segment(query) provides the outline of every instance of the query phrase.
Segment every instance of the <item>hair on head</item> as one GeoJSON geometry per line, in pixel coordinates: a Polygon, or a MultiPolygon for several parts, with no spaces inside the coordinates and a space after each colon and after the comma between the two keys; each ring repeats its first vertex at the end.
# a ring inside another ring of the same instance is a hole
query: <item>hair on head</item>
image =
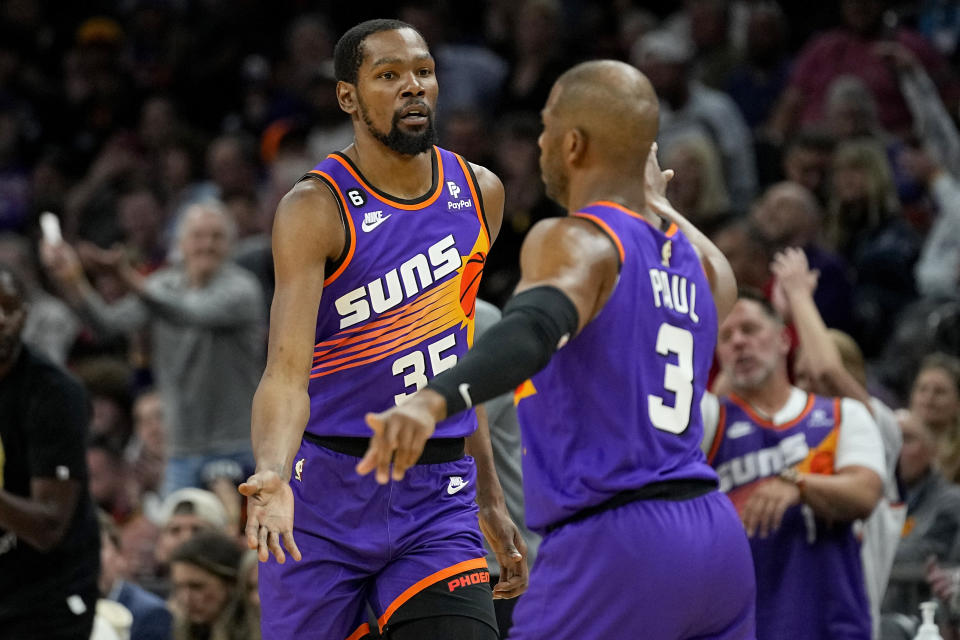
{"type": "Polygon", "coordinates": [[[343,34],[336,44],[334,51],[334,71],[336,80],[356,85],[357,73],[364,58],[363,44],[367,37],[379,32],[406,29],[410,29],[420,34],[411,24],[395,19],[372,19],[356,25],[343,34]]]}

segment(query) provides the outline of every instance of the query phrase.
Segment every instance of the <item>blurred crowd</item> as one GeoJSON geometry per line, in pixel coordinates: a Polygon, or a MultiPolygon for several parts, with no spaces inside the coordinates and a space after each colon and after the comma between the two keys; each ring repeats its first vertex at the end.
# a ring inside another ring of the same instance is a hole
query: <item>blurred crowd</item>
{"type": "Polygon", "coordinates": [[[178,636],[255,637],[257,564],[237,546],[244,508],[234,487],[250,472],[249,407],[264,361],[273,280],[270,241],[272,215],[281,196],[326,154],[350,144],[353,128],[335,101],[332,50],[340,32],[364,18],[399,17],[422,31],[438,63],[440,144],[498,173],[506,189],[504,224],[485,268],[480,296],[502,306],[519,278],[517,258],[525,233],[538,219],[563,214],[544,194],[538,163],[539,112],[557,75],[579,60],[607,56],[631,62],[649,77],[661,101],[660,164],[676,171],[667,195],[727,254],[740,284],[774,295],[777,286],[770,265],[778,251],[798,246],[819,275],[813,298],[827,326],[846,333],[864,356],[867,389],[899,412],[903,443],[899,466],[909,512],[884,609],[909,616],[934,587],[955,622],[960,616],[960,505],[960,215],[960,6],[947,0],[844,0],[822,12],[790,0],[686,0],[682,3],[560,0],[400,2],[388,17],[375,9],[291,0],[104,0],[66,5],[45,0],[7,0],[0,4],[0,259],[25,281],[30,308],[23,340],[79,377],[93,402],[87,455],[92,496],[105,515],[103,595],[132,583],[168,600],[178,636]],[[46,210],[59,215],[65,243],[41,243],[39,215],[46,210]]]}

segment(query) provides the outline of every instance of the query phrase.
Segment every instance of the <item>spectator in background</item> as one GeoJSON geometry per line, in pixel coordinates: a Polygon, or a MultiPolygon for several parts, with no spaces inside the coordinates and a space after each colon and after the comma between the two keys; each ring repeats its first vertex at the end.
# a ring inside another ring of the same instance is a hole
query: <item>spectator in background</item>
{"type": "Polygon", "coordinates": [[[818,284],[813,294],[818,311],[829,327],[850,331],[853,325],[851,303],[853,288],[848,275],[849,269],[844,260],[821,245],[821,230],[823,213],[812,193],[799,184],[788,182],[781,182],[769,187],[751,210],[751,220],[770,247],[771,252],[790,247],[801,247],[810,267],[819,273],[818,284]]]}
{"type": "Polygon", "coordinates": [[[221,206],[210,203],[189,208],[180,226],[179,241],[183,262],[158,271],[146,278],[132,269],[122,250],[101,251],[97,257],[101,267],[117,275],[131,293],[115,303],[107,304],[91,287],[70,245],[44,245],[45,263],[68,297],[102,332],[122,332],[149,325],[152,331],[153,366],[158,388],[169,411],[165,416],[169,427],[170,456],[165,475],[165,494],[187,486],[203,486],[205,466],[226,459],[251,470],[253,465],[249,439],[250,404],[263,366],[264,325],[262,291],[252,275],[228,261],[234,233],[230,220],[221,206]]]}
{"type": "Polygon", "coordinates": [[[153,389],[148,389],[141,392],[133,402],[133,436],[123,455],[132,470],[140,491],[143,509],[149,517],[155,516],[159,507],[159,497],[163,487],[164,471],[168,455],[167,445],[168,431],[165,415],[166,410],[160,393],[153,389]]]}
{"type": "Polygon", "coordinates": [[[732,215],[720,219],[710,232],[709,237],[725,256],[733,269],[738,286],[764,291],[768,287],[770,280],[769,264],[772,257],[768,243],[757,227],[748,218],[732,215]]]}
{"type": "Polygon", "coordinates": [[[545,103],[554,82],[572,63],[565,53],[565,35],[563,31],[563,8],[559,0],[522,0],[513,10],[513,19],[510,28],[510,56],[509,73],[501,93],[500,112],[524,111],[530,113],[539,113],[545,103]]]}
{"type": "Polygon", "coordinates": [[[47,292],[42,285],[35,252],[27,238],[11,233],[0,233],[0,262],[15,271],[27,290],[27,302],[30,308],[22,334],[23,342],[57,364],[64,364],[80,330],[80,323],[77,317],[63,301],[47,292]]]}
{"type": "Polygon", "coordinates": [[[91,497],[97,506],[118,524],[122,525],[132,518],[139,507],[139,489],[120,448],[106,436],[101,435],[93,438],[86,446],[87,463],[89,471],[89,489],[91,497]]]}
{"type": "Polygon", "coordinates": [[[123,554],[120,533],[113,519],[102,511],[99,516],[101,547],[101,570],[98,584],[101,596],[119,603],[128,609],[132,615],[133,621],[130,630],[130,640],[171,640],[172,617],[163,600],[132,581],[129,573],[127,560],[123,554]]]}
{"type": "Polygon", "coordinates": [[[960,482],[960,359],[939,352],[928,356],[922,361],[910,391],[909,408],[912,415],[932,431],[937,440],[937,451],[939,468],[950,482],[960,482]]]}
{"type": "Polygon", "coordinates": [[[646,34],[637,41],[629,60],[650,79],[660,101],[660,132],[658,140],[661,147],[668,148],[674,138],[695,131],[714,141],[721,155],[725,180],[733,211],[746,212],[757,190],[757,174],[750,132],[735,104],[725,93],[709,88],[690,77],[693,51],[682,39],[667,31],[655,31],[646,34]]]}
{"type": "Polygon", "coordinates": [[[869,358],[876,355],[893,328],[895,315],[916,297],[913,275],[913,267],[919,253],[920,239],[900,215],[899,204],[885,153],[877,143],[869,140],[854,140],[841,143],[836,150],[833,163],[832,189],[825,230],[829,246],[847,259],[857,274],[853,313],[861,346],[869,358]]]}
{"type": "Polygon", "coordinates": [[[741,297],[719,329],[717,357],[733,391],[723,399],[707,394],[702,405],[704,416],[704,451],[720,477],[720,489],[727,492],[741,516],[752,547],[757,579],[757,640],[846,638],[868,640],[871,634],[871,619],[860,559],[860,545],[853,533],[852,522],[869,516],[882,495],[885,471],[883,445],[869,411],[860,401],[811,395],[789,384],[786,357],[791,344],[782,321],[763,297],[741,297]]]}
{"type": "Polygon", "coordinates": [[[236,541],[219,533],[203,532],[184,542],[174,550],[171,559],[171,579],[173,588],[174,612],[174,640],[249,640],[256,637],[246,617],[244,599],[239,596],[238,579],[242,552],[236,541]]]}
{"type": "Polygon", "coordinates": [[[144,186],[135,186],[121,195],[117,203],[116,216],[123,243],[131,264],[144,276],[165,265],[168,249],[164,232],[167,220],[163,205],[156,193],[151,188],[144,186]]]}
{"type": "Polygon", "coordinates": [[[538,137],[542,128],[534,114],[515,112],[502,117],[497,125],[494,143],[494,167],[504,186],[505,200],[502,226],[498,235],[495,250],[488,254],[480,287],[480,296],[497,305],[505,304],[519,279],[519,256],[521,246],[528,230],[541,219],[558,215],[562,212],[545,194],[543,181],[540,176],[538,137]]]}
{"type": "Polygon", "coordinates": [[[737,105],[747,125],[755,132],[765,126],[776,103],[788,81],[790,66],[790,59],[786,52],[787,38],[787,24],[781,8],[776,2],[764,1],[753,4],[749,11],[746,35],[746,49],[743,61],[732,68],[724,88],[737,105]]]}
{"type": "Polygon", "coordinates": [[[899,87],[895,74],[876,45],[893,40],[910,49],[922,62],[937,84],[948,105],[955,106],[957,98],[956,84],[943,58],[917,33],[902,27],[891,27],[883,24],[883,0],[844,0],[840,3],[844,24],[840,27],[815,36],[809,40],[799,54],[789,84],[780,101],[771,127],[783,140],[799,128],[823,121],[829,85],[842,74],[853,74],[865,82],[877,105],[879,121],[883,128],[895,135],[909,135],[912,118],[899,87]]]}
{"type": "Polygon", "coordinates": [[[899,461],[899,473],[905,488],[905,499],[907,506],[907,518],[896,554],[893,578],[884,598],[883,612],[916,615],[919,603],[929,596],[924,584],[925,564],[931,557],[941,562],[948,560],[957,543],[960,532],[960,487],[944,477],[936,465],[938,440],[934,433],[908,411],[900,410],[897,415],[903,437],[903,447],[899,461]]]}
{"type": "Polygon", "coordinates": [[[214,532],[224,535],[237,529],[239,523],[230,523],[225,508],[217,496],[209,491],[193,488],[186,488],[174,492],[165,499],[160,510],[160,530],[154,548],[154,576],[159,579],[153,590],[164,597],[168,595],[169,587],[168,583],[171,555],[178,546],[201,532],[214,532]]]}
{"type": "Polygon", "coordinates": [[[662,153],[664,167],[675,171],[674,176],[667,185],[667,195],[671,202],[692,222],[699,227],[707,227],[721,215],[729,212],[730,202],[717,149],[711,139],[698,133],[687,134],[673,138],[668,147],[664,147],[662,153]]]}
{"type": "Polygon", "coordinates": [[[945,171],[943,166],[934,159],[934,154],[924,149],[907,146],[898,158],[906,173],[925,186],[937,212],[933,225],[925,239],[914,272],[917,289],[921,295],[932,298],[954,298],[960,295],[960,183],[955,176],[945,171]]]}
{"type": "Polygon", "coordinates": [[[815,304],[814,292],[823,280],[822,275],[810,269],[803,252],[794,246],[777,254],[771,267],[776,279],[773,300],[781,316],[792,322],[798,338],[793,374],[797,386],[811,393],[835,397],[850,397],[863,403],[873,416],[883,443],[886,468],[883,478],[884,495],[868,518],[864,520],[860,535],[862,539],[861,554],[866,589],[871,611],[874,639],[879,635],[881,601],[885,592],[906,516],[897,475],[897,463],[903,443],[899,426],[892,410],[881,401],[868,393],[865,367],[862,354],[853,339],[841,332],[828,329],[815,304]]]}
{"type": "Polygon", "coordinates": [[[815,195],[821,206],[826,206],[829,195],[829,177],[835,141],[829,135],[812,130],[800,131],[788,140],[783,152],[783,173],[788,181],[801,185],[815,195]]]}
{"type": "Polygon", "coordinates": [[[88,493],[83,444],[86,438],[89,410],[81,384],[48,361],[34,353],[20,338],[27,312],[26,290],[10,268],[0,266],[0,417],[0,522],[0,632],[7,637],[28,640],[86,640],[91,632],[96,601],[99,560],[99,537],[94,509],[88,493]]]}

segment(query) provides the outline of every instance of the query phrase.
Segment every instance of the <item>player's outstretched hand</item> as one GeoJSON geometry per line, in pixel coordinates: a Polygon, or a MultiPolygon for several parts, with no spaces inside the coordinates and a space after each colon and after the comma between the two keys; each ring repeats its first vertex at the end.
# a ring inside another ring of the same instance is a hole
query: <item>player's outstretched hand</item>
{"type": "Polygon", "coordinates": [[[238,489],[241,494],[247,497],[247,523],[245,529],[245,534],[248,547],[257,550],[260,562],[266,561],[272,551],[279,563],[284,563],[286,558],[283,547],[285,547],[295,561],[300,561],[302,557],[293,536],[294,501],[291,487],[274,471],[261,471],[249,477],[238,489]]]}
{"type": "Polygon", "coordinates": [[[654,141],[648,155],[644,173],[644,178],[645,194],[648,200],[657,200],[661,199],[666,200],[666,193],[667,183],[674,177],[674,172],[672,169],[662,170],[657,159],[658,145],[654,141]]]}
{"type": "Polygon", "coordinates": [[[741,513],[741,519],[744,525],[748,537],[758,536],[764,538],[778,530],[781,524],[785,512],[789,507],[800,503],[800,489],[795,485],[775,477],[764,480],[750,496],[745,503],[741,513]]]}
{"type": "Polygon", "coordinates": [[[391,478],[395,481],[402,480],[407,469],[414,465],[419,458],[427,441],[432,435],[442,410],[445,410],[445,401],[441,395],[429,389],[425,389],[416,393],[400,405],[381,413],[368,413],[365,418],[368,426],[373,432],[368,449],[356,468],[359,475],[365,475],[375,470],[376,481],[380,484],[387,484],[391,478]]]}
{"type": "Polygon", "coordinates": [[[527,589],[529,574],[527,559],[527,547],[518,528],[512,520],[504,507],[496,508],[481,508],[479,512],[479,522],[481,530],[496,556],[500,569],[500,578],[493,590],[494,599],[514,598],[520,595],[527,589]]]}

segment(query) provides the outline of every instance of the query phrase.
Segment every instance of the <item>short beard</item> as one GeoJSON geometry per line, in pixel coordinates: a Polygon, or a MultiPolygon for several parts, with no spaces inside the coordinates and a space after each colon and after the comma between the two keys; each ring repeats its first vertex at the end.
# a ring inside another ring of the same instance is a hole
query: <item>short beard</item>
{"type": "Polygon", "coordinates": [[[427,125],[421,133],[415,134],[409,134],[402,131],[398,128],[400,117],[400,111],[395,112],[392,121],[390,131],[386,134],[377,130],[369,116],[362,100],[358,100],[360,115],[372,136],[386,147],[399,154],[413,156],[424,153],[437,143],[437,134],[432,113],[427,115],[427,125]]]}

